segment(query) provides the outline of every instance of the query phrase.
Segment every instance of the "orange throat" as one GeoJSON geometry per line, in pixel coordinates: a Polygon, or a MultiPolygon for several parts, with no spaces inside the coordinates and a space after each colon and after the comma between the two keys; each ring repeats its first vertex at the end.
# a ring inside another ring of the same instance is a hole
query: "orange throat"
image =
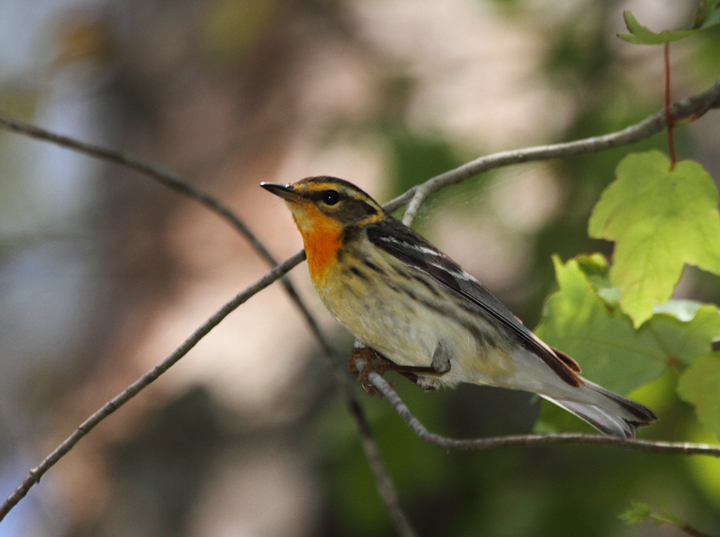
{"type": "Polygon", "coordinates": [[[314,283],[319,283],[323,281],[329,270],[335,262],[338,249],[341,245],[340,234],[326,229],[318,229],[314,233],[305,235],[304,240],[310,274],[314,283]]]}
{"type": "Polygon", "coordinates": [[[342,246],[341,238],[342,228],[341,224],[333,219],[328,217],[311,205],[290,206],[295,221],[303,237],[310,275],[315,285],[322,284],[329,270],[335,264],[338,249],[342,246]]]}

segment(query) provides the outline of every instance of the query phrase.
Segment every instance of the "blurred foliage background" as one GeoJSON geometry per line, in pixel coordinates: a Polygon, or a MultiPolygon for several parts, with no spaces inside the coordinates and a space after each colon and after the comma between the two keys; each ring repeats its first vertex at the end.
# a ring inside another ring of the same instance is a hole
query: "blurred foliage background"
{"type": "MultiPolygon", "coordinates": [[[[663,68],[661,48],[634,46],[616,39],[626,8],[654,31],[689,23],[694,1],[590,0],[172,0],[1,0],[0,5],[0,111],[79,139],[131,152],[175,171],[231,205],[278,257],[294,254],[302,244],[286,209],[256,185],[262,181],[290,182],[309,175],[335,175],[355,182],[382,201],[474,157],[495,151],[581,138],[621,129],[661,109],[663,68]]],[[[354,429],[306,326],[278,286],[272,286],[234,313],[171,371],[83,440],[0,525],[0,536],[156,535],[330,536],[393,535],[354,429]]],[[[172,351],[217,308],[268,270],[246,243],[216,217],[137,174],[6,132],[0,132],[0,493],[8,495],[24,475],[88,415],[172,351]]],[[[720,463],[715,460],[575,446],[480,453],[449,453],[418,441],[384,401],[368,398],[358,390],[389,471],[419,535],[568,536],[677,535],[676,527],[627,526],[617,517],[635,500],[668,509],[700,530],[720,535],[720,463]]],[[[551,254],[566,259],[593,251],[611,255],[611,244],[587,238],[588,215],[625,153],[650,148],[666,150],[665,134],[634,146],[587,157],[518,166],[489,173],[441,193],[425,206],[415,227],[479,278],[530,326],[536,326],[544,300],[555,288],[551,254]]],[[[431,431],[462,438],[530,432],[539,404],[527,394],[464,385],[453,392],[425,393],[399,378],[397,391],[431,431]]],[[[673,96],[677,99],[706,90],[720,75],[720,33],[716,29],[672,46],[673,96]]],[[[671,373],[631,395],[656,410],[662,420],[645,434],[650,438],[716,441],[701,431],[689,406],[674,398],[676,378],[671,373]]],[[[717,179],[720,175],[720,124],[712,114],[675,132],[679,158],[696,158],[717,179]]],[[[304,264],[291,274],[345,362],[352,342],[316,300],[304,264]]],[[[687,268],[675,295],[718,304],[718,278],[687,268]]]]}

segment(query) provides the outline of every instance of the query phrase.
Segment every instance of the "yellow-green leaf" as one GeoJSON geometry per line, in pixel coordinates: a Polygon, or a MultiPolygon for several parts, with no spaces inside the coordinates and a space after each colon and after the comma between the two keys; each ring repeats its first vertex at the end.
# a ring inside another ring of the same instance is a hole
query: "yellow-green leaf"
{"type": "Polygon", "coordinates": [[[720,215],[718,211],[718,193],[712,179],[699,163],[691,161],[679,161],[671,172],[668,158],[657,151],[629,155],[618,164],[615,181],[604,191],[591,216],[588,233],[592,237],[616,241],[610,276],[613,286],[621,288],[620,306],[632,319],[636,328],[652,316],[654,306],[665,302],[669,299],[686,263],[696,265],[705,270],[720,274],[720,215]]]}
{"type": "Polygon", "coordinates": [[[720,314],[714,305],[701,305],[696,302],[693,308],[690,301],[672,301],[667,305],[656,309],[656,314],[638,330],[641,332],[646,331],[652,334],[655,339],[665,350],[665,360],[668,365],[678,362],[685,364],[692,364],[697,357],[705,354],[711,350],[712,340],[720,336],[720,314]],[[668,305],[676,302],[680,302],[680,308],[672,308],[668,305]]]}
{"type": "Polygon", "coordinates": [[[576,359],[583,369],[583,376],[611,390],[624,394],[659,377],[665,369],[667,357],[663,346],[649,330],[638,332],[634,329],[629,318],[617,308],[612,309],[598,296],[588,277],[581,269],[581,263],[576,258],[563,265],[558,258],[554,258],[556,274],[560,289],[547,299],[536,334],[551,346],[558,348],[576,359]]]}
{"type": "MultiPolygon", "coordinates": [[[[630,318],[617,307],[607,303],[598,295],[605,290],[607,268],[600,255],[582,256],[562,264],[558,258],[553,259],[560,289],[547,299],[536,334],[544,341],[574,357],[582,367],[584,377],[613,391],[625,394],[656,379],[670,367],[693,364],[698,357],[708,353],[713,339],[720,335],[720,313],[716,306],[687,301],[671,301],[657,308],[654,316],[639,329],[634,329],[630,318]]],[[[536,427],[536,432],[547,432],[553,430],[578,430],[582,425],[565,411],[555,411],[553,405],[543,405],[536,427]]]]}
{"type": "Polygon", "coordinates": [[[699,420],[705,428],[720,438],[720,355],[716,353],[709,353],[695,359],[693,363],[682,375],[678,383],[678,394],[685,401],[695,406],[695,410],[699,420]]]}
{"type": "Polygon", "coordinates": [[[663,44],[681,40],[697,32],[720,24],[720,2],[717,0],[702,0],[694,13],[692,25],[689,29],[685,30],[653,32],[640,24],[631,12],[627,11],[623,13],[624,20],[630,34],[618,34],[618,37],[626,41],[638,44],[663,44]]]}
{"type": "Polygon", "coordinates": [[[629,34],[618,34],[618,37],[626,41],[637,44],[663,44],[681,40],[693,34],[696,30],[662,31],[658,33],[653,32],[641,25],[639,23],[635,17],[631,12],[627,11],[623,13],[623,15],[629,34]]]}

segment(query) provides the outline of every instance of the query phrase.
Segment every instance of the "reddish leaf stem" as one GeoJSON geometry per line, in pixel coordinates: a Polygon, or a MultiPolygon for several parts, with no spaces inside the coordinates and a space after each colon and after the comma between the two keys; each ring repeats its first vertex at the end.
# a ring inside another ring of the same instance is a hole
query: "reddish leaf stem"
{"type": "Polygon", "coordinates": [[[681,530],[687,534],[692,536],[693,537],[712,537],[711,535],[701,532],[697,530],[691,526],[687,524],[686,524],[681,527],[681,530]]]}
{"type": "Polygon", "coordinates": [[[670,158],[671,162],[670,171],[674,169],[676,162],[676,158],[674,144],[673,129],[675,125],[675,120],[670,109],[671,100],[670,89],[670,73],[669,50],[669,43],[665,43],[664,48],[665,76],[665,113],[668,125],[668,138],[670,158]]]}

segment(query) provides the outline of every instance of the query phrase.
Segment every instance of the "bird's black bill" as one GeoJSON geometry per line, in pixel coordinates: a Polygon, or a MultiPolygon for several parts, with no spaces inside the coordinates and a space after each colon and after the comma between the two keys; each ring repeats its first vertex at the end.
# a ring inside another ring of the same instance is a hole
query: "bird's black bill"
{"type": "Polygon", "coordinates": [[[289,185],[274,183],[263,182],[259,184],[261,187],[278,196],[284,199],[289,200],[296,200],[301,198],[301,196],[295,192],[293,188],[289,185]]]}

